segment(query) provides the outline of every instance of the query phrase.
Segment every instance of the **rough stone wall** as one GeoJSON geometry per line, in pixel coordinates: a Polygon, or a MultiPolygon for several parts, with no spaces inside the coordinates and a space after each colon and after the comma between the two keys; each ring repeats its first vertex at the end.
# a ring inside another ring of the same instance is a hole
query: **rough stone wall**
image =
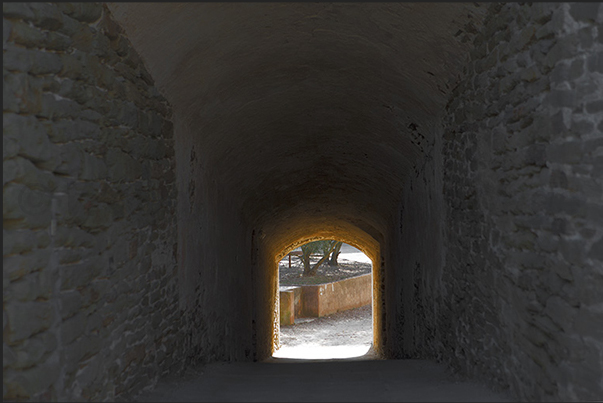
{"type": "Polygon", "coordinates": [[[152,79],[105,7],[97,3],[3,3],[3,399],[17,400],[126,400],[159,377],[182,367],[184,346],[178,303],[173,134],[169,106],[154,88],[152,79]]]}
{"type": "Polygon", "coordinates": [[[393,230],[389,237],[391,244],[388,249],[390,253],[390,269],[386,281],[389,297],[395,301],[396,311],[388,322],[388,332],[395,340],[389,341],[393,348],[388,354],[402,358],[436,358],[437,354],[435,346],[438,326],[436,322],[438,304],[434,303],[433,292],[440,289],[444,253],[443,244],[443,215],[441,159],[441,117],[435,116],[432,127],[412,126],[416,145],[421,148],[424,157],[414,165],[413,171],[404,185],[398,220],[399,226],[393,230]]]}
{"type": "Polygon", "coordinates": [[[186,337],[187,355],[193,363],[236,360],[252,360],[254,352],[251,345],[252,299],[250,266],[251,234],[246,232],[246,228],[237,211],[236,204],[239,200],[226,193],[224,183],[219,174],[209,169],[206,162],[212,149],[203,143],[207,132],[187,122],[181,111],[174,109],[176,159],[178,163],[176,169],[176,179],[178,191],[178,250],[180,306],[188,324],[186,337]]]}
{"type": "Polygon", "coordinates": [[[603,397],[603,36],[603,8],[600,3],[511,3],[492,5],[460,85],[454,90],[448,105],[443,137],[443,192],[445,203],[445,260],[440,288],[434,293],[438,341],[431,350],[462,372],[510,389],[520,400],[590,400],[603,397]]]}

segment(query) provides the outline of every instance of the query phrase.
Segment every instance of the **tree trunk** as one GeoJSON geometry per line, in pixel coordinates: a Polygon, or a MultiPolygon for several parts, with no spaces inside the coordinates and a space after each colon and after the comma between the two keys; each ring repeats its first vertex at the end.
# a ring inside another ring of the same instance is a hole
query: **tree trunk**
{"type": "Polygon", "coordinates": [[[332,252],[331,257],[328,263],[331,266],[337,266],[338,264],[338,257],[340,253],[340,250],[342,246],[342,242],[337,242],[332,252]]]}
{"type": "Polygon", "coordinates": [[[310,276],[312,275],[310,274],[312,269],[310,263],[309,256],[306,258],[305,259],[300,256],[300,257],[302,261],[304,270],[303,271],[303,277],[310,276]]]}
{"type": "MultiPolygon", "coordinates": [[[[313,267],[306,270],[306,265],[304,261],[304,271],[303,276],[306,277],[310,277],[315,275],[318,269],[322,263],[328,259],[335,246],[335,244],[333,244],[327,253],[326,252],[323,256],[313,267]]],[[[308,257],[308,268],[309,266],[309,261],[310,259],[308,257]]]]}

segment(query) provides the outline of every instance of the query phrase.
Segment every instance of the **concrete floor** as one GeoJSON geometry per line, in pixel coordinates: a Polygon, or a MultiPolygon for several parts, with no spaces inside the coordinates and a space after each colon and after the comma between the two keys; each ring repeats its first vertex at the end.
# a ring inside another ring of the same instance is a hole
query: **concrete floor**
{"type": "Polygon", "coordinates": [[[176,402],[205,402],[209,401],[248,402],[286,402],[290,401],[311,402],[351,402],[355,401],[374,402],[396,401],[433,402],[512,402],[506,395],[494,393],[482,385],[472,382],[462,382],[453,380],[442,365],[424,360],[330,360],[326,361],[281,359],[272,358],[265,362],[251,363],[212,363],[198,370],[192,370],[180,380],[164,380],[151,392],[143,394],[137,401],[176,402]]]}

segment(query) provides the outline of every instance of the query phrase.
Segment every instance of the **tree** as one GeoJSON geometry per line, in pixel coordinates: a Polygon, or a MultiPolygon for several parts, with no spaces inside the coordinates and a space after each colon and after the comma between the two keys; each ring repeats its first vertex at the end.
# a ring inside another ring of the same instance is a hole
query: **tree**
{"type": "Polygon", "coordinates": [[[305,277],[310,277],[316,275],[316,273],[321,264],[328,259],[338,242],[333,240],[327,240],[325,241],[320,241],[310,242],[301,246],[302,253],[299,257],[302,262],[304,268],[303,275],[305,277]],[[318,252],[322,252],[322,257],[317,263],[312,266],[310,260],[311,255],[316,254],[318,252]]]}
{"type": "Polygon", "coordinates": [[[342,246],[343,242],[336,242],[335,246],[331,254],[331,257],[328,263],[331,267],[339,265],[338,264],[338,257],[340,253],[340,250],[342,246]]]}

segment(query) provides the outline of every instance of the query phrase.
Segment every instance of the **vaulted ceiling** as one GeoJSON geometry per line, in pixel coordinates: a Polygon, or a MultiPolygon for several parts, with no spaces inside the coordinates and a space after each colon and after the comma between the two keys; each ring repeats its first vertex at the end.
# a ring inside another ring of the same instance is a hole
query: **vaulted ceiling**
{"type": "Polygon", "coordinates": [[[399,201],[402,185],[412,166],[421,156],[426,143],[432,140],[452,87],[459,78],[471,42],[466,39],[481,26],[487,6],[473,3],[151,3],[108,3],[110,9],[143,59],[159,90],[171,103],[176,119],[183,120],[203,146],[198,151],[203,168],[235,198],[248,216],[265,223],[279,216],[293,220],[306,214],[333,215],[342,220],[380,229],[391,217],[399,201]]]}

